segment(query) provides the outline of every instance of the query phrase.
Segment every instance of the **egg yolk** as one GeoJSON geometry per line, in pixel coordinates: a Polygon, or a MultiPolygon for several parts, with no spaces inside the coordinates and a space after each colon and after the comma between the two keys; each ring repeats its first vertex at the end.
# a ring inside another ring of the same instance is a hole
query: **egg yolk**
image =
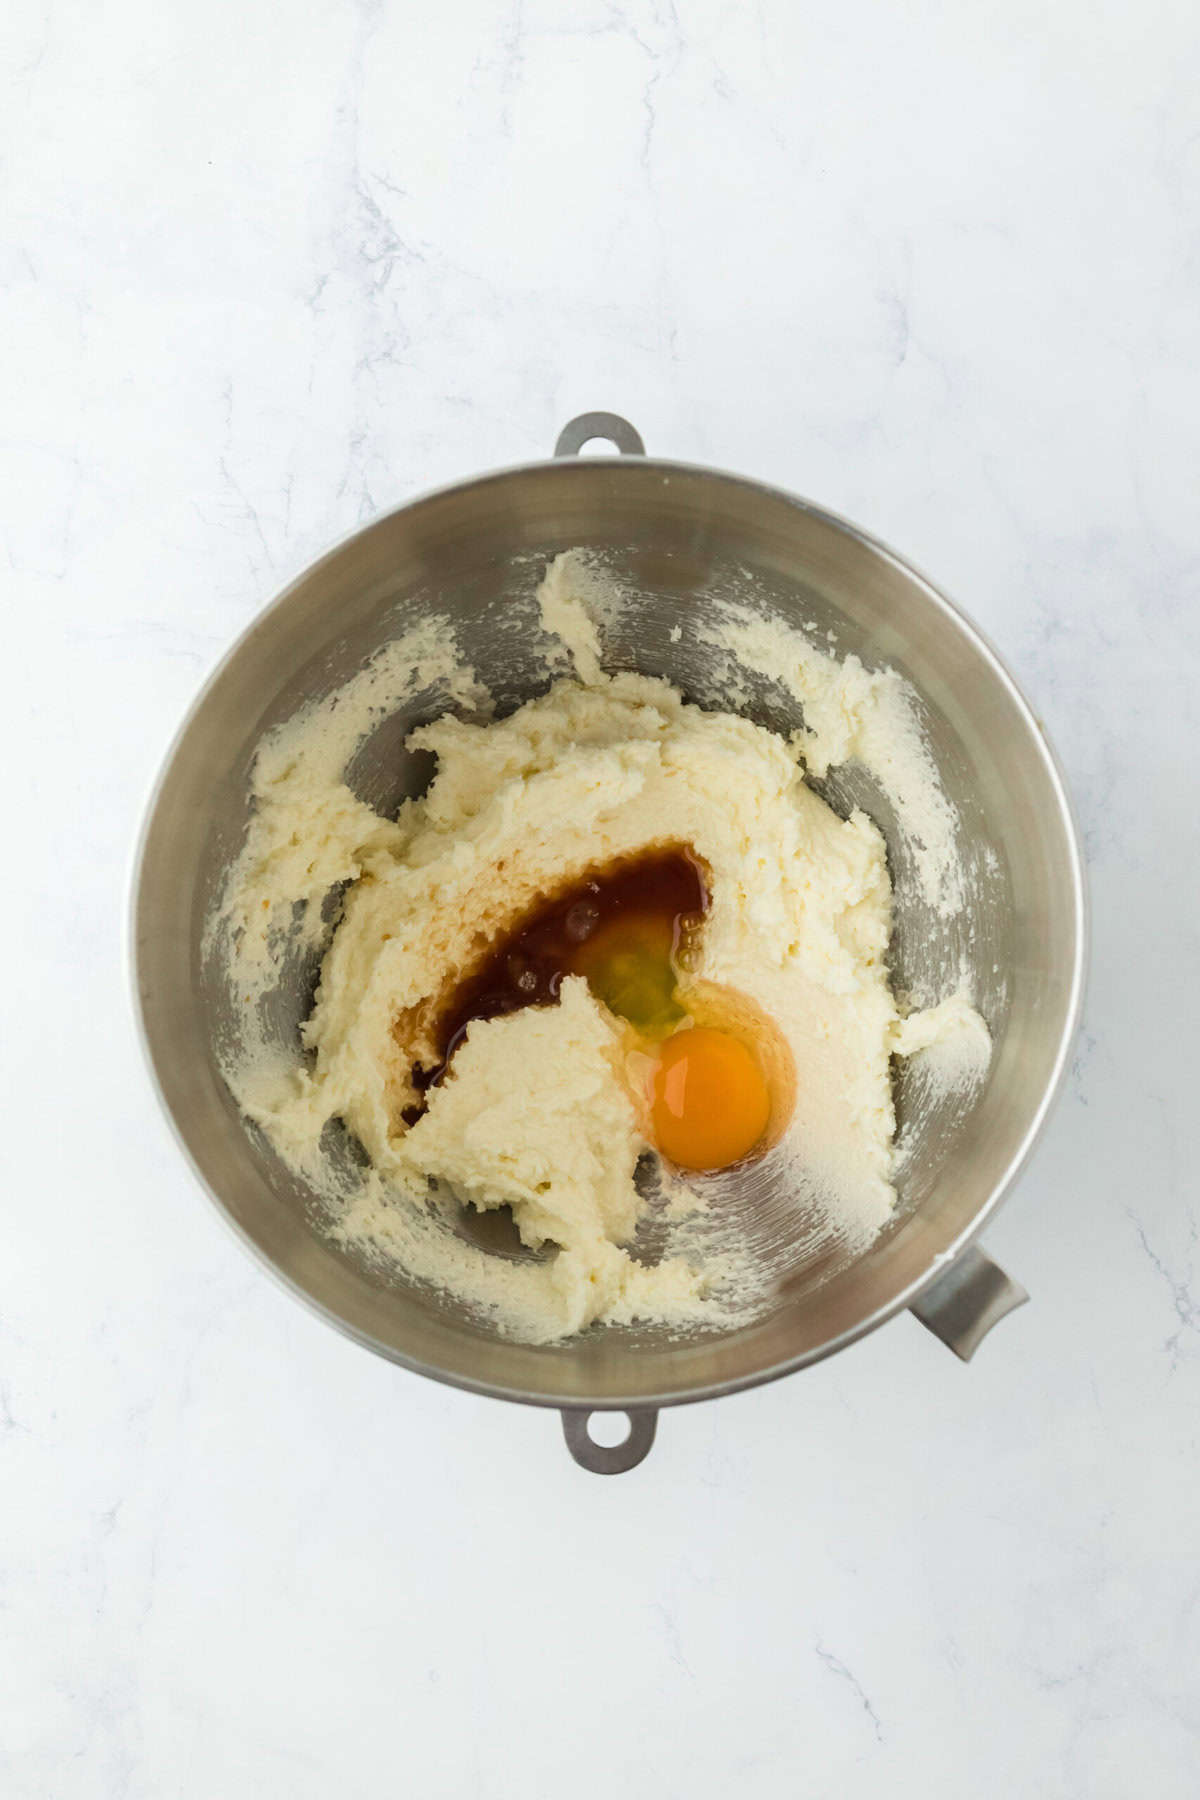
{"type": "Polygon", "coordinates": [[[651,1116],[656,1146],[672,1163],[685,1170],[710,1171],[724,1168],[750,1154],[766,1133],[771,1111],[767,1082],[753,1052],[738,1038],[714,1028],[698,1026],[677,1032],[663,1043],[650,1083],[651,1116]]]}

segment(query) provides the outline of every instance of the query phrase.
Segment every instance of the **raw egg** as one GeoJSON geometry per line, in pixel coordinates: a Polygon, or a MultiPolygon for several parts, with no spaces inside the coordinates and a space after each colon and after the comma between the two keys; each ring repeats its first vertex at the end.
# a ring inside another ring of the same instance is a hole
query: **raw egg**
{"type": "Polygon", "coordinates": [[[654,1037],[664,1035],[680,1023],[685,1014],[676,997],[677,977],[674,964],[673,921],[653,912],[618,915],[603,925],[576,951],[571,964],[572,971],[583,975],[597,998],[617,1017],[625,1020],[641,1033],[654,1037]]]}
{"type": "Polygon", "coordinates": [[[660,1154],[680,1169],[699,1173],[726,1168],[765,1148],[790,1117],[793,1086],[790,1057],[770,1019],[742,995],[696,979],[690,972],[709,900],[703,865],[684,847],[659,849],[594,872],[538,906],[492,946],[472,975],[449,999],[437,1024],[437,1060],[411,1072],[417,1100],[403,1111],[407,1124],[419,1119],[427,1090],[441,1080],[471,1021],[502,1016],[523,1006],[556,1004],[564,977],[582,975],[599,1001],[628,1029],[631,1086],[645,1093],[648,1132],[660,1154]]]}
{"type": "Polygon", "coordinates": [[[725,1168],[751,1154],[764,1138],[771,1116],[771,1098],[766,1077],[752,1050],[738,1037],[713,1027],[697,1026],[677,1032],[662,1044],[650,1081],[650,1109],[655,1142],[662,1154],[680,1168],[698,1172],[725,1168]]]}

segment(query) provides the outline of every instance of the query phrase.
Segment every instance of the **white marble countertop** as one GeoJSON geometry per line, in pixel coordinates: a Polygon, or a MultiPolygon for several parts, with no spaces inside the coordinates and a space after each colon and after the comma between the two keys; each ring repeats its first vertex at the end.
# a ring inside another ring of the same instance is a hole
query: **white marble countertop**
{"type": "Polygon", "coordinates": [[[1200,1789],[1200,1213],[1196,1184],[1200,481],[1200,21],[1176,0],[892,6],[881,0],[446,1],[15,2],[0,25],[0,573],[6,597],[6,1145],[0,1287],[0,1789],[6,1800],[370,1796],[1011,1796],[1191,1800],[1200,1789]],[[340,533],[426,486],[547,451],[568,416],[592,406],[630,415],[655,451],[746,470],[858,519],[927,568],[999,642],[1040,709],[1067,765],[1091,855],[1096,950],[1087,1021],[1066,1100],[988,1245],[1034,1295],[965,1368],[907,1316],[812,1372],[732,1400],[668,1414],[642,1470],[603,1482],[570,1464],[555,1417],[446,1391],[370,1357],[276,1291],[217,1223],[160,1122],[136,1048],[123,976],[123,890],[142,798],[181,712],[222,649],[278,587],[340,533]]]}

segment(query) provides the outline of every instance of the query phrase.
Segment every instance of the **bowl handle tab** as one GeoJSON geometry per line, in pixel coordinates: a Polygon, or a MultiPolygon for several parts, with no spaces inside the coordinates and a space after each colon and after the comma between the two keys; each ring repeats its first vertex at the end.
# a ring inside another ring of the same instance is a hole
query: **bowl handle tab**
{"type": "Polygon", "coordinates": [[[588,1423],[593,1415],[593,1409],[564,1409],[561,1415],[564,1435],[570,1455],[583,1468],[596,1474],[619,1474],[634,1468],[646,1457],[654,1442],[658,1412],[654,1409],[628,1410],[629,1433],[623,1441],[615,1445],[605,1445],[595,1442],[588,1430],[588,1423]]]}
{"type": "Polygon", "coordinates": [[[554,452],[556,458],[578,455],[585,444],[596,439],[602,439],[612,444],[623,455],[645,455],[645,444],[640,434],[633,425],[619,415],[603,411],[593,411],[576,416],[564,426],[557,439],[554,452]]]}
{"type": "Polygon", "coordinates": [[[992,1327],[1004,1316],[1028,1300],[1027,1290],[1007,1276],[978,1246],[970,1246],[924,1290],[910,1308],[916,1318],[963,1360],[968,1361],[992,1327]]]}

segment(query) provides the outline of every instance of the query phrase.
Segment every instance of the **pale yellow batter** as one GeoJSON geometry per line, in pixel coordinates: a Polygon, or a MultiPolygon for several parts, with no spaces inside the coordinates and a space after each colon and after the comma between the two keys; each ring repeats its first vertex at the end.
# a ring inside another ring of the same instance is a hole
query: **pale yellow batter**
{"type": "MultiPolygon", "coordinates": [[[[309,903],[296,929],[319,940],[318,901],[333,881],[350,881],[304,1035],[312,1066],[245,1044],[227,1059],[230,1086],[282,1155],[337,1206],[336,1230],[389,1252],[412,1273],[463,1295],[512,1333],[544,1341],[602,1321],[654,1318],[686,1326],[740,1318],[763,1297],[751,1259],[704,1222],[704,1183],[672,1184],[671,1244],[653,1267],[629,1253],[645,1210],[633,1176],[647,1142],[614,1022],[578,977],[565,983],[561,1004],[474,1024],[418,1124],[405,1125],[413,1063],[434,1060],[437,1006],[487,947],[540,897],[602,863],[648,847],[688,843],[708,867],[711,902],[700,941],[698,977],[745,993],[775,1021],[795,1060],[795,1108],[778,1153],[792,1158],[845,1230],[869,1239],[893,1206],[890,1058],[967,1029],[986,1060],[986,1030],[964,1000],[903,1022],[888,983],[890,889],[883,838],[862,812],[842,821],[805,783],[795,746],[733,714],[701,712],[663,681],[602,671],[598,636],[585,601],[594,576],[573,556],[552,566],[542,590],[543,619],[570,652],[574,670],[505,721],[471,725],[449,714],[409,740],[439,759],[430,791],[389,823],[356,800],[341,779],[353,743],[390,689],[377,666],[364,673],[355,691],[293,725],[267,747],[256,772],[257,812],[213,931],[250,1003],[268,989],[298,899],[309,903]],[[543,1253],[539,1261],[491,1257],[454,1229],[444,1194],[481,1210],[509,1205],[524,1244],[543,1253]],[[341,1120],[367,1152],[366,1174],[333,1173],[321,1139],[330,1120],[341,1120]]],[[[825,658],[825,700],[841,730],[875,731],[890,694],[884,681],[825,658]]],[[[432,636],[423,673],[477,694],[463,673],[439,666],[432,636]]],[[[821,662],[804,677],[820,686],[821,662]]]]}

